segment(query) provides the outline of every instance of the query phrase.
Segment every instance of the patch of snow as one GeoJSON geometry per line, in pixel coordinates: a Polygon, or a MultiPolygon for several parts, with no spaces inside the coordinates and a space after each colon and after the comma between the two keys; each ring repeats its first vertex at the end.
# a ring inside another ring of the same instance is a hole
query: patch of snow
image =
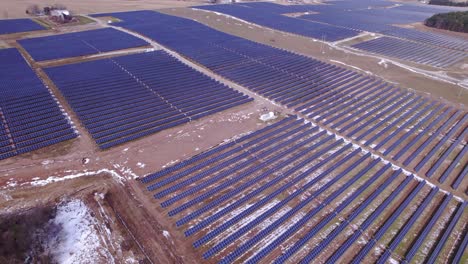
{"type": "Polygon", "coordinates": [[[178,158],[177,160],[172,160],[167,163],[166,164],[162,166],[162,168],[166,168],[167,167],[175,164],[179,162],[178,158]]]}
{"type": "Polygon", "coordinates": [[[264,121],[264,122],[276,119],[277,117],[274,112],[269,112],[269,113],[261,115],[260,118],[260,120],[264,121]]]}
{"type": "Polygon", "coordinates": [[[12,196],[4,192],[0,192],[0,198],[2,198],[7,201],[9,201],[13,199],[12,196]]]}
{"type": "MultiPolygon", "coordinates": [[[[127,179],[135,179],[139,178],[139,176],[133,172],[131,168],[118,164],[113,164],[114,168],[118,169],[123,175],[124,176],[126,176],[126,178],[127,179]]],[[[123,178],[125,179],[124,177],[121,177],[123,178]]]]}
{"type": "Polygon", "coordinates": [[[53,160],[44,160],[46,161],[42,161],[41,164],[45,166],[51,164],[55,163],[54,162],[53,160]]]}
{"type": "Polygon", "coordinates": [[[130,264],[133,264],[140,263],[133,257],[129,257],[125,259],[125,263],[128,264],[126,263],[130,264]]]}
{"type": "Polygon", "coordinates": [[[34,181],[21,184],[22,185],[29,184],[33,186],[44,186],[48,184],[73,179],[86,176],[94,176],[103,173],[107,173],[111,174],[112,177],[122,184],[124,183],[121,181],[126,179],[120,175],[116,172],[112,170],[106,169],[100,169],[102,170],[94,171],[87,171],[80,173],[67,175],[62,177],[51,176],[44,180],[34,180],[34,181]]]}
{"type": "Polygon", "coordinates": [[[337,60],[331,60],[329,61],[344,65],[357,70],[363,72],[364,72],[369,75],[371,76],[375,75],[372,72],[366,71],[358,67],[351,65],[348,64],[337,60]]]}
{"type": "MultiPolygon", "coordinates": [[[[251,26],[257,26],[256,24],[249,22],[245,20],[243,20],[234,16],[229,15],[222,13],[214,11],[202,10],[204,9],[191,8],[194,10],[206,12],[213,13],[220,16],[224,16],[224,17],[228,18],[242,22],[251,26]]],[[[206,17],[209,18],[209,16],[206,17]]]]}
{"type": "Polygon", "coordinates": [[[381,59],[378,63],[380,65],[384,67],[385,68],[389,67],[388,66],[385,59],[381,59]]]}
{"type": "Polygon", "coordinates": [[[170,239],[170,233],[168,231],[164,230],[163,231],[163,235],[167,238],[165,239],[170,239]]]}
{"type": "Polygon", "coordinates": [[[143,169],[146,165],[146,164],[139,162],[136,164],[139,168],[143,169]]]}
{"type": "Polygon", "coordinates": [[[95,220],[91,215],[89,210],[83,202],[79,200],[72,200],[72,201],[62,204],[57,207],[57,212],[55,218],[50,221],[61,228],[59,232],[48,240],[46,247],[47,249],[58,263],[66,264],[71,263],[87,263],[94,262],[98,259],[106,258],[109,263],[114,263],[112,256],[105,248],[101,247],[99,238],[94,227],[95,220]]]}
{"type": "Polygon", "coordinates": [[[14,179],[10,179],[10,181],[7,181],[7,185],[6,186],[7,188],[12,187],[16,187],[18,184],[18,182],[13,180],[14,179]]]}

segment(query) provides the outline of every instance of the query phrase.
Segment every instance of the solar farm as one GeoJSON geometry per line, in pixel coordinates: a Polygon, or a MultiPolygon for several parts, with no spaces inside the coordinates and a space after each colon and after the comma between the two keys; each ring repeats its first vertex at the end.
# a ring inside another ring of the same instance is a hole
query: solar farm
{"type": "Polygon", "coordinates": [[[77,135],[76,131],[72,128],[72,124],[60,107],[57,101],[32,70],[21,55],[16,49],[0,49],[0,57],[2,62],[0,76],[2,76],[0,105],[0,113],[2,121],[0,133],[0,159],[5,159],[20,154],[29,152],[50,145],[75,138],[77,135]]]}
{"type": "Polygon", "coordinates": [[[214,81],[182,64],[164,52],[150,52],[145,53],[50,68],[46,70],[48,74],[57,85],[69,102],[101,149],[105,149],[122,143],[212,114],[253,100],[252,98],[214,81]],[[74,78],[69,78],[75,72],[81,72],[74,78]],[[102,102],[97,108],[95,102],[102,102]]]}
{"type": "Polygon", "coordinates": [[[330,4],[321,5],[283,6],[271,3],[243,3],[230,5],[197,6],[198,9],[218,12],[228,15],[256,24],[282,31],[332,42],[341,40],[367,32],[382,35],[382,37],[355,45],[354,47],[377,54],[441,68],[445,68],[467,58],[468,44],[466,39],[439,35],[395,26],[397,24],[403,24],[419,22],[438,11],[431,8],[409,6],[398,6],[391,8],[396,3],[384,1],[360,1],[356,3],[349,1],[334,1],[330,4]],[[299,17],[291,18],[281,14],[300,13],[299,17]],[[446,57],[440,58],[437,54],[450,54],[446,57]],[[312,26],[303,26],[313,22],[312,26]],[[312,12],[318,12],[318,14],[308,14],[312,12]],[[421,44],[428,45],[422,48],[421,44]]]}
{"type": "Polygon", "coordinates": [[[89,55],[118,50],[140,47],[149,45],[145,41],[112,28],[106,28],[79,32],[27,39],[20,40],[19,42],[22,47],[26,49],[28,53],[32,56],[35,61],[39,61],[59,59],[89,55]]]}
{"type": "Polygon", "coordinates": [[[462,8],[380,0],[342,0],[319,3],[295,3],[250,1],[228,4],[216,4],[194,0],[190,7],[150,8],[140,10],[111,8],[80,15],[93,22],[47,29],[29,17],[0,20],[0,223],[0,234],[5,241],[0,252],[0,262],[43,261],[62,263],[466,263],[468,259],[468,83],[468,36],[424,28],[421,22],[435,13],[463,10],[462,8]]]}

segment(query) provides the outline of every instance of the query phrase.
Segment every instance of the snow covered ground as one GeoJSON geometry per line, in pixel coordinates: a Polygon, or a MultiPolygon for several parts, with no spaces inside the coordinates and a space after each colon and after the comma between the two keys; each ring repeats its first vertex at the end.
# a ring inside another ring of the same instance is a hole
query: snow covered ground
{"type": "Polygon", "coordinates": [[[80,263],[95,263],[99,260],[105,259],[107,263],[115,263],[113,257],[106,248],[101,246],[99,236],[94,226],[97,223],[94,217],[92,217],[88,208],[81,200],[73,200],[60,204],[57,208],[56,216],[52,219],[50,223],[56,226],[58,231],[48,235],[49,239],[44,246],[46,250],[50,252],[56,262],[63,264],[80,263]]]}

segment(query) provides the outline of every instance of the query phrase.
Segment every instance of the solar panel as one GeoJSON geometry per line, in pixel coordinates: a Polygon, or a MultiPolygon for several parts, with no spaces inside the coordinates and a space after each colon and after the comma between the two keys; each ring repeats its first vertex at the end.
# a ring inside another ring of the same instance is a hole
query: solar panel
{"type": "Polygon", "coordinates": [[[111,28],[106,28],[102,29],[99,29],[63,34],[35,38],[23,39],[18,41],[26,50],[31,55],[34,60],[39,61],[68,58],[89,55],[117,50],[140,47],[149,45],[146,41],[121,31],[111,28]]]}
{"type": "Polygon", "coordinates": [[[60,90],[100,148],[105,149],[197,119],[253,100],[253,99],[215,81],[183,64],[163,51],[156,51],[61,66],[46,69],[47,73],[56,84],[60,90]]]}
{"type": "Polygon", "coordinates": [[[0,59],[2,62],[0,66],[0,75],[2,78],[0,85],[0,159],[3,159],[38,149],[77,137],[77,135],[65,114],[60,108],[57,101],[32,70],[19,52],[15,49],[0,49],[0,59]]]}

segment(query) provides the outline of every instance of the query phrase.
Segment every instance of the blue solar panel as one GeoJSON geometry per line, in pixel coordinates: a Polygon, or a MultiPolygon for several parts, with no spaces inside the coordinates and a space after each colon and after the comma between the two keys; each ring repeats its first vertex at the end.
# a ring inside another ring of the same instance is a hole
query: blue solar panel
{"type": "MultiPolygon", "coordinates": [[[[253,5],[222,5],[200,6],[194,8],[223,13],[229,15],[263,26],[291,33],[323,40],[328,41],[335,41],[355,36],[360,33],[354,30],[316,22],[303,20],[279,14],[274,11],[270,12],[264,8],[253,5]]],[[[289,10],[284,10],[283,13],[294,12],[299,12],[304,10],[291,10],[289,7],[289,10]]],[[[281,6],[277,7],[281,10],[281,6]]]]}
{"type": "Polygon", "coordinates": [[[390,37],[382,37],[379,38],[359,43],[352,46],[352,47],[369,52],[397,58],[423,64],[425,64],[437,67],[448,67],[465,59],[468,55],[464,52],[453,50],[447,50],[436,47],[390,37]]]}
{"type": "MultiPolygon", "coordinates": [[[[301,252],[299,257],[309,256],[312,260],[332,243],[336,235],[346,235],[344,230],[371,205],[377,208],[361,226],[362,230],[354,232],[349,239],[334,252],[330,252],[335,263],[357,239],[390,210],[396,214],[381,226],[386,232],[393,222],[402,218],[402,210],[408,208],[425,183],[415,181],[414,175],[403,175],[401,169],[390,170],[392,164],[369,158],[370,153],[362,154],[360,149],[351,150],[352,145],[336,139],[335,135],[304,124],[302,119],[289,118],[268,129],[247,137],[233,140],[189,160],[148,176],[142,180],[152,194],[175,220],[177,226],[186,226],[185,236],[195,236],[194,247],[204,249],[203,256],[220,262],[256,262],[268,257],[269,261],[278,256],[278,247],[285,249],[292,248],[291,241],[302,240],[295,248],[301,248],[312,238],[323,234],[323,228],[336,219],[336,215],[352,206],[335,232],[322,243],[308,252],[301,252]],[[396,207],[390,206],[403,194],[404,203],[396,207]],[[324,210],[333,206],[333,211],[324,210]],[[350,195],[342,199],[343,194],[350,195]]],[[[456,110],[422,96],[418,96],[381,80],[316,60],[226,34],[189,20],[149,11],[109,14],[123,20],[116,24],[144,35],[225,77],[263,96],[306,114],[314,120],[343,131],[364,144],[390,145],[387,155],[401,151],[409,140],[418,135],[420,128],[430,135],[439,129],[438,113],[448,111],[447,115],[456,110]]],[[[141,75],[148,84],[167,84],[151,75],[141,75]]],[[[447,125],[451,127],[458,122],[467,123],[457,114],[447,125]]],[[[459,147],[457,133],[446,136],[459,147]]],[[[300,252],[291,252],[277,259],[281,262],[300,252]]],[[[414,144],[422,144],[426,137],[422,137],[414,144]]],[[[131,70],[140,73],[146,72],[136,67],[131,70]]],[[[457,167],[454,172],[460,174],[461,169],[457,167]]],[[[170,92],[170,88],[160,92],[170,92]]]]}
{"type": "Polygon", "coordinates": [[[30,19],[8,19],[6,20],[0,20],[0,35],[3,34],[9,34],[23,32],[41,30],[47,29],[46,28],[30,19]]]}
{"type": "Polygon", "coordinates": [[[81,56],[124,49],[139,47],[149,45],[146,41],[121,31],[111,28],[104,28],[106,29],[101,29],[78,32],[57,35],[34,38],[24,39],[18,41],[36,61],[58,59],[81,56]]]}
{"type": "MultiPolygon", "coordinates": [[[[385,234],[396,234],[390,245],[390,249],[383,252],[381,260],[385,260],[390,250],[402,245],[403,238],[417,221],[424,221],[422,214],[429,210],[436,212],[427,225],[432,226],[436,223],[445,224],[439,219],[452,195],[447,196],[437,210],[437,203],[432,202],[440,190],[435,186],[421,203],[417,198],[428,185],[425,181],[417,181],[413,175],[403,175],[403,169],[392,168],[392,163],[385,163],[359,148],[352,149],[353,145],[326,133],[318,128],[293,116],[258,131],[225,143],[213,149],[142,179],[156,199],[163,199],[161,206],[169,209],[168,216],[177,217],[176,226],[186,226],[185,236],[195,236],[194,247],[204,250],[203,257],[221,263],[243,262],[256,263],[264,261],[282,263],[287,261],[309,263],[316,261],[318,256],[327,251],[328,263],[336,263],[352,245],[360,245],[360,250],[354,261],[359,263],[385,234]],[[374,238],[363,243],[356,243],[363,233],[369,234],[374,238]],[[343,244],[334,244],[339,236],[346,239],[343,244]],[[404,215],[404,211],[415,206],[415,211],[404,215]],[[395,221],[403,221],[404,225],[395,227],[395,221]],[[334,228],[329,232],[324,229],[333,224],[334,228]],[[351,236],[348,230],[353,225],[351,236]],[[364,212],[373,208],[369,214],[364,212]],[[311,239],[321,238],[318,242],[311,239]],[[333,244],[333,251],[328,250],[333,244]],[[359,218],[365,221],[356,222],[359,218]]],[[[454,225],[461,223],[460,213],[463,209],[459,209],[448,225],[450,232],[454,225]]],[[[411,250],[419,248],[424,239],[411,237],[411,250]]],[[[420,231],[421,236],[426,237],[431,231],[430,227],[420,231]]],[[[459,248],[455,247],[453,252],[460,252],[459,248]]]]}
{"type": "Polygon", "coordinates": [[[253,100],[247,96],[217,82],[181,63],[165,52],[158,51],[125,56],[49,68],[45,70],[61,91],[99,146],[104,149],[138,138],[218,112],[253,100]]]}
{"type": "MultiPolygon", "coordinates": [[[[402,134],[402,127],[414,126],[424,128],[424,124],[438,117],[433,111],[437,107],[447,107],[444,105],[436,106],[432,100],[414,117],[411,112],[421,106],[420,98],[413,97],[412,93],[389,84],[340,67],[278,49],[221,32],[190,20],[149,11],[108,14],[123,20],[116,24],[144,35],[179,53],[221,75],[265,97],[302,113],[315,120],[340,131],[345,132],[363,143],[372,147],[376,144],[388,157],[392,156],[393,151],[400,155],[393,155],[399,159],[405,159],[404,154],[411,150],[405,146],[405,140],[419,134],[416,129],[411,129],[411,133],[402,134]],[[391,152],[380,148],[391,141],[391,152]],[[392,137],[382,137],[386,133],[390,133],[392,137]],[[401,154],[402,149],[407,150],[401,154]]],[[[422,138],[417,142],[410,143],[414,145],[422,142],[422,138]]],[[[437,126],[424,130],[437,129],[437,126]]],[[[453,173],[459,173],[459,167],[453,173]]],[[[148,81],[155,82],[150,77],[148,81]]],[[[445,63],[450,61],[445,59],[445,63]]]]}
{"type": "Polygon", "coordinates": [[[4,49],[0,51],[0,59],[2,63],[0,66],[0,76],[3,80],[0,84],[0,159],[3,159],[51,145],[73,138],[77,136],[63,112],[60,110],[59,105],[16,49],[4,49]]]}

